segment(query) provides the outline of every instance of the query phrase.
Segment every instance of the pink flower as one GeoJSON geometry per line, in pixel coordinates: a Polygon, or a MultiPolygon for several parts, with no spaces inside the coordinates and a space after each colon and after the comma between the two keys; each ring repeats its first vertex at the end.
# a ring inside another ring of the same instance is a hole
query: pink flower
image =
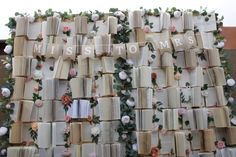
{"type": "Polygon", "coordinates": [[[225,142],[223,141],[217,141],[217,147],[218,149],[222,149],[225,148],[225,142]]]}
{"type": "Polygon", "coordinates": [[[187,113],[187,110],[184,108],[180,108],[179,110],[178,108],[178,113],[179,115],[183,115],[187,113]]]}
{"type": "Polygon", "coordinates": [[[71,121],[71,117],[67,115],[64,117],[65,122],[69,123],[71,121]]]}
{"type": "Polygon", "coordinates": [[[64,133],[68,134],[70,131],[70,127],[68,126],[64,129],[64,133]]]}
{"type": "Polygon", "coordinates": [[[176,27],[175,26],[171,26],[170,29],[172,33],[175,33],[176,31],[176,27]]]}
{"type": "Polygon", "coordinates": [[[64,26],[63,28],[63,32],[67,32],[71,30],[70,29],[68,26],[64,26]]]}
{"type": "Polygon", "coordinates": [[[151,30],[150,26],[149,25],[145,25],[143,29],[145,33],[149,33],[151,30]]]}
{"type": "Polygon", "coordinates": [[[71,77],[75,77],[77,73],[77,70],[75,68],[71,68],[69,72],[69,74],[71,77]]]}
{"type": "Polygon", "coordinates": [[[96,157],[96,153],[89,153],[88,157],[96,157]]]}
{"type": "Polygon", "coordinates": [[[35,102],[35,105],[38,107],[42,107],[43,103],[43,101],[39,99],[38,98],[35,102]]]}

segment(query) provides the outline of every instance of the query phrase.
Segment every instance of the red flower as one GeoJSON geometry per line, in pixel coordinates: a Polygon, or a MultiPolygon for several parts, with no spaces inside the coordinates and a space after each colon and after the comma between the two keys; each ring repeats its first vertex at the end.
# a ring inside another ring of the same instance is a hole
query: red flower
{"type": "Polygon", "coordinates": [[[151,152],[151,156],[154,157],[159,157],[159,149],[156,147],[152,147],[151,152]]]}
{"type": "Polygon", "coordinates": [[[62,104],[65,106],[69,106],[71,104],[72,100],[71,96],[70,96],[66,94],[64,94],[61,98],[62,104]]]}
{"type": "Polygon", "coordinates": [[[152,80],[156,80],[157,76],[157,74],[156,73],[152,73],[151,76],[152,80]]]}

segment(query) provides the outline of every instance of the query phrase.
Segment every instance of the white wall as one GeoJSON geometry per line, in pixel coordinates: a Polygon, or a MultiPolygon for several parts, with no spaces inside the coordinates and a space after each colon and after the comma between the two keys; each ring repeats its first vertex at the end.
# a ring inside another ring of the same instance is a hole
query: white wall
{"type": "Polygon", "coordinates": [[[40,9],[44,11],[50,8],[57,11],[67,11],[72,8],[73,13],[78,13],[81,11],[89,10],[93,10],[97,9],[97,10],[106,12],[111,8],[127,9],[131,10],[138,9],[141,5],[145,8],[156,8],[160,6],[164,9],[168,7],[176,7],[180,9],[198,9],[199,11],[200,6],[207,7],[209,11],[214,10],[225,17],[224,22],[224,26],[236,26],[236,0],[37,0],[5,0],[1,2],[2,4],[0,10],[0,39],[6,39],[8,36],[8,28],[4,26],[8,21],[8,17],[13,16],[16,11],[23,13],[29,13],[33,15],[33,11],[40,9]]]}

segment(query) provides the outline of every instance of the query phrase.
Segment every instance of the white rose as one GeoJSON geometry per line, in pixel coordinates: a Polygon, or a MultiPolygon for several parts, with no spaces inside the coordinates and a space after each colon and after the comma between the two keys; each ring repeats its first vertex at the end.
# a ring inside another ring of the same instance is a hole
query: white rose
{"type": "Polygon", "coordinates": [[[114,16],[121,16],[119,15],[123,12],[119,11],[115,11],[117,12],[114,12],[114,16]]]}
{"type": "Polygon", "coordinates": [[[41,80],[43,77],[43,72],[40,70],[35,70],[33,75],[33,79],[36,80],[41,80]]]}
{"type": "Polygon", "coordinates": [[[174,13],[174,17],[177,18],[179,18],[181,16],[181,12],[179,11],[175,11],[174,13]]]}
{"type": "Polygon", "coordinates": [[[234,102],[234,98],[233,97],[229,97],[228,100],[231,104],[232,103],[234,102]]]}
{"type": "Polygon", "coordinates": [[[121,18],[119,19],[123,21],[125,18],[125,14],[123,14],[122,11],[119,17],[121,18]]]}
{"type": "Polygon", "coordinates": [[[117,11],[113,14],[116,16],[121,18],[119,19],[123,21],[125,18],[125,14],[124,13],[120,11],[117,11]]]}
{"type": "Polygon", "coordinates": [[[130,117],[126,115],[125,117],[124,115],[121,119],[122,123],[124,124],[128,124],[130,120],[130,117]]]}
{"type": "Polygon", "coordinates": [[[123,80],[127,79],[128,76],[127,76],[126,72],[122,71],[120,72],[119,73],[119,77],[122,81],[123,80]]]}
{"type": "Polygon", "coordinates": [[[236,125],[236,116],[235,116],[231,119],[231,123],[235,125],[236,125]]]}
{"type": "Polygon", "coordinates": [[[12,69],[11,68],[11,64],[10,63],[6,63],[8,64],[5,64],[5,68],[8,70],[12,69]]]}
{"type": "Polygon", "coordinates": [[[131,107],[133,107],[135,105],[134,98],[129,98],[128,100],[127,98],[126,104],[131,107]]]}
{"type": "Polygon", "coordinates": [[[53,17],[57,17],[60,18],[60,14],[56,12],[54,12],[53,15],[53,17]]]}
{"type": "Polygon", "coordinates": [[[224,46],[224,41],[221,41],[217,43],[216,47],[219,48],[223,48],[224,46]]]}
{"type": "Polygon", "coordinates": [[[231,87],[235,85],[235,80],[231,78],[232,79],[228,79],[227,81],[227,85],[231,87]]]}
{"type": "Polygon", "coordinates": [[[207,97],[208,96],[208,92],[209,91],[205,90],[201,92],[202,96],[207,97]]]}
{"type": "Polygon", "coordinates": [[[9,97],[11,93],[11,91],[7,88],[1,88],[2,91],[1,92],[2,96],[7,97],[9,97]]]}
{"type": "Polygon", "coordinates": [[[133,66],[134,62],[130,59],[127,59],[126,61],[129,65],[133,66]]]}
{"type": "Polygon", "coordinates": [[[8,131],[8,128],[4,127],[0,127],[0,136],[4,136],[8,131]]]}
{"type": "Polygon", "coordinates": [[[92,21],[96,22],[94,21],[97,21],[99,19],[99,15],[95,13],[94,15],[93,13],[91,17],[92,21]]]}
{"type": "Polygon", "coordinates": [[[29,23],[33,23],[35,21],[35,17],[33,16],[28,16],[28,19],[29,23]]]}
{"type": "Polygon", "coordinates": [[[117,27],[117,31],[121,31],[123,28],[124,27],[120,24],[118,24],[117,27]]]}
{"type": "Polygon", "coordinates": [[[137,151],[137,144],[133,144],[132,147],[133,150],[136,151],[137,151]]]}
{"type": "Polygon", "coordinates": [[[100,128],[97,126],[93,127],[91,130],[91,134],[95,136],[99,135],[100,133],[100,128]]]}
{"type": "Polygon", "coordinates": [[[127,138],[127,134],[122,134],[122,139],[126,139],[127,138]]]}
{"type": "Polygon", "coordinates": [[[5,49],[4,47],[4,51],[6,54],[10,54],[12,52],[13,48],[11,45],[6,45],[5,49]]]}
{"type": "Polygon", "coordinates": [[[1,151],[1,155],[6,155],[7,151],[6,149],[2,149],[1,151]]]}
{"type": "Polygon", "coordinates": [[[10,109],[11,107],[10,103],[9,105],[8,103],[6,106],[7,109],[10,109]]]}
{"type": "Polygon", "coordinates": [[[96,31],[92,31],[88,34],[92,37],[96,36],[96,31]]]}

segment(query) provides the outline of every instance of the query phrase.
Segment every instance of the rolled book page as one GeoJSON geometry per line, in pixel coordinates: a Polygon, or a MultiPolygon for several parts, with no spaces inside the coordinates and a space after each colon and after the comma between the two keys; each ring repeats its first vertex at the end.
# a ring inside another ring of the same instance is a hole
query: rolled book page
{"type": "Polygon", "coordinates": [[[216,84],[214,85],[219,86],[226,85],[226,81],[224,71],[225,70],[221,67],[214,67],[213,70],[216,82],[215,81],[216,84]]]}
{"type": "Polygon", "coordinates": [[[13,144],[17,144],[22,143],[22,133],[23,135],[22,130],[23,132],[22,127],[23,123],[19,123],[21,122],[17,123],[13,123],[11,126],[11,128],[9,136],[9,142],[13,144]]]}
{"type": "Polygon", "coordinates": [[[92,87],[93,89],[92,85],[93,87],[92,80],[93,82],[92,78],[83,78],[83,85],[84,97],[89,98],[93,97],[92,96],[92,87]]]}
{"type": "MultiPolygon", "coordinates": [[[[14,79],[15,81],[13,89],[14,87],[14,89],[12,97],[12,100],[22,100],[24,97],[24,92],[25,78],[23,77],[15,77],[14,79]]],[[[31,96],[32,98],[32,95],[31,96]]]]}
{"type": "Polygon", "coordinates": [[[176,148],[176,156],[179,157],[184,157],[188,156],[186,154],[187,145],[186,141],[186,137],[185,132],[175,132],[175,136],[176,148]]]}
{"type": "Polygon", "coordinates": [[[135,108],[151,109],[152,107],[152,89],[150,88],[138,88],[137,91],[137,100],[135,108]]]}
{"type": "Polygon", "coordinates": [[[58,35],[59,30],[60,20],[58,17],[47,17],[47,24],[46,31],[46,35],[50,36],[50,35],[54,36],[58,35]]]}
{"type": "Polygon", "coordinates": [[[51,145],[51,123],[38,123],[38,134],[37,143],[39,148],[49,148],[51,145]]]}
{"type": "Polygon", "coordinates": [[[134,11],[132,12],[133,18],[132,16],[133,27],[136,28],[141,28],[142,26],[142,22],[141,11],[134,11]]]}
{"type": "Polygon", "coordinates": [[[75,33],[78,34],[87,34],[88,32],[88,28],[87,24],[88,22],[88,18],[85,16],[77,16],[74,18],[75,28],[75,33]]]}
{"type": "Polygon", "coordinates": [[[190,76],[190,83],[192,87],[199,86],[197,87],[202,87],[203,85],[204,80],[203,79],[203,71],[202,67],[196,67],[195,69],[191,71],[190,76]]]}
{"type": "Polygon", "coordinates": [[[235,145],[236,143],[236,137],[235,133],[236,131],[236,127],[230,127],[226,128],[226,144],[229,145],[235,145]]]}
{"type": "Polygon", "coordinates": [[[103,88],[101,94],[103,96],[109,96],[113,95],[113,75],[111,74],[106,74],[102,75],[102,82],[103,88]]]}
{"type": "Polygon", "coordinates": [[[191,144],[190,142],[191,146],[191,149],[194,150],[200,150],[203,146],[202,147],[203,143],[203,139],[202,135],[203,137],[203,132],[198,130],[193,130],[195,131],[191,131],[192,139],[191,144]]]}
{"type": "Polygon", "coordinates": [[[150,78],[152,70],[151,67],[146,66],[142,66],[140,67],[139,68],[139,82],[140,80],[139,85],[139,87],[152,87],[151,76],[150,78]]]}
{"type": "Polygon", "coordinates": [[[169,52],[164,52],[161,57],[161,66],[164,67],[172,67],[173,65],[173,61],[172,54],[168,53],[169,52]]]}
{"type": "Polygon", "coordinates": [[[74,123],[70,123],[70,142],[73,144],[80,144],[81,142],[81,123],[77,122],[72,122],[74,123]]]}
{"type": "Polygon", "coordinates": [[[38,113],[38,121],[47,122],[51,122],[53,118],[53,109],[52,111],[53,102],[50,100],[44,100],[43,102],[43,106],[38,109],[39,110],[38,113]]]}
{"type": "Polygon", "coordinates": [[[73,100],[75,98],[80,98],[84,96],[83,87],[83,78],[79,77],[75,78],[72,78],[69,83],[71,88],[72,96],[73,100]]]}
{"type": "Polygon", "coordinates": [[[63,136],[62,136],[66,127],[67,127],[65,122],[53,122],[52,125],[52,145],[54,146],[59,145],[63,145],[65,143],[64,138],[63,136]]]}
{"type": "Polygon", "coordinates": [[[21,56],[15,56],[12,60],[12,64],[13,66],[12,71],[12,75],[13,77],[20,76],[26,76],[27,59],[25,57],[21,56]]]}
{"type": "Polygon", "coordinates": [[[24,122],[29,122],[31,121],[31,117],[33,116],[32,112],[33,112],[34,103],[35,102],[31,101],[24,100],[22,104],[22,110],[21,121],[24,122]]]}
{"type": "Polygon", "coordinates": [[[151,109],[147,109],[143,110],[136,110],[135,113],[136,111],[136,115],[137,121],[136,119],[137,129],[139,131],[146,131],[150,130],[148,131],[152,130],[153,126],[152,120],[153,116],[153,110],[151,109]]]}
{"type": "Polygon", "coordinates": [[[211,67],[217,66],[221,66],[221,63],[219,54],[219,50],[217,49],[208,49],[207,52],[209,60],[209,66],[213,66],[211,67]]]}
{"type": "Polygon", "coordinates": [[[183,16],[184,18],[184,29],[187,30],[193,30],[194,28],[193,20],[193,16],[192,12],[184,12],[183,16]]]}
{"type": "Polygon", "coordinates": [[[91,123],[86,122],[82,122],[81,129],[81,139],[82,143],[91,142],[92,142],[91,133],[91,129],[93,126],[89,124],[91,123]]]}
{"type": "Polygon", "coordinates": [[[201,87],[193,87],[192,90],[192,106],[195,107],[202,107],[203,106],[202,102],[201,87]]]}
{"type": "Polygon", "coordinates": [[[15,37],[14,40],[14,48],[13,53],[14,51],[14,56],[26,56],[27,52],[26,45],[27,47],[27,42],[25,38],[26,37],[15,37]]]}
{"type": "Polygon", "coordinates": [[[42,100],[51,100],[55,99],[55,80],[53,79],[43,79],[42,82],[42,100]]]}
{"type": "Polygon", "coordinates": [[[216,139],[215,132],[213,129],[207,129],[203,130],[204,146],[205,149],[204,150],[208,152],[211,152],[216,150],[215,143],[216,139]]]}
{"type": "Polygon", "coordinates": [[[151,132],[136,132],[137,140],[138,154],[147,155],[149,155],[151,151],[151,132]]]}
{"type": "Polygon", "coordinates": [[[111,54],[114,58],[115,59],[119,58],[120,57],[124,58],[125,60],[126,58],[126,49],[125,44],[114,44],[112,45],[112,49],[111,53],[113,54],[111,54]]]}
{"type": "Polygon", "coordinates": [[[180,106],[180,93],[179,88],[173,87],[169,87],[168,89],[167,87],[168,99],[168,104],[170,108],[179,108],[180,106]]]}
{"type": "Polygon", "coordinates": [[[167,86],[174,86],[175,82],[176,83],[174,79],[174,67],[166,67],[165,69],[166,75],[165,79],[166,77],[167,86]]]}
{"type": "Polygon", "coordinates": [[[114,58],[112,57],[102,57],[102,69],[103,73],[114,73],[114,58]]]}
{"type": "Polygon", "coordinates": [[[95,50],[95,54],[98,56],[102,55],[104,51],[103,48],[103,43],[104,45],[102,38],[102,36],[95,36],[94,39],[95,50]]]}
{"type": "MultiPolygon", "coordinates": [[[[27,100],[32,100],[33,98],[33,93],[39,93],[35,91],[35,87],[37,90],[39,86],[39,83],[34,80],[27,81],[26,82],[24,78],[24,82],[21,83],[24,84],[24,88],[20,88],[23,89],[24,89],[23,95],[24,93],[24,99],[27,100]]],[[[20,93],[19,91],[21,90],[17,90],[18,93],[20,93]]],[[[18,88],[13,88],[16,89],[18,88]]],[[[16,82],[16,78],[15,81],[16,82]]],[[[16,85],[16,83],[14,84],[16,85]]]]}
{"type": "Polygon", "coordinates": [[[63,106],[62,108],[62,104],[61,101],[55,101],[57,100],[53,101],[53,112],[54,110],[53,115],[53,120],[56,121],[64,121],[64,119],[65,113],[63,112],[65,112],[63,106]]]}
{"type": "Polygon", "coordinates": [[[207,117],[208,119],[207,113],[207,109],[201,108],[199,109],[194,109],[194,113],[196,122],[196,127],[198,130],[202,130],[207,129],[208,125],[208,122],[207,117]]]}
{"type": "Polygon", "coordinates": [[[12,101],[10,102],[14,104],[13,112],[10,116],[13,121],[16,122],[20,121],[21,111],[22,106],[22,102],[20,101],[12,101]]]}
{"type": "Polygon", "coordinates": [[[81,147],[81,151],[82,153],[81,157],[89,157],[93,155],[94,154],[96,154],[96,144],[94,143],[83,143],[81,147]]]}
{"type": "Polygon", "coordinates": [[[109,29],[109,34],[117,34],[117,29],[118,21],[117,17],[112,16],[108,16],[108,23],[109,27],[108,25],[109,29]]]}
{"type": "Polygon", "coordinates": [[[196,55],[195,51],[193,51],[190,49],[189,51],[185,51],[185,55],[186,67],[191,68],[193,68],[197,66],[197,53],[196,55]]]}
{"type": "Polygon", "coordinates": [[[170,18],[170,14],[166,12],[162,12],[164,13],[161,13],[162,25],[163,23],[162,28],[162,29],[167,30],[165,29],[169,30],[170,28],[170,22],[171,24],[170,18]]]}
{"type": "Polygon", "coordinates": [[[28,34],[29,22],[28,17],[19,17],[18,19],[17,17],[16,26],[16,36],[27,36],[28,34]]]}
{"type": "Polygon", "coordinates": [[[135,31],[135,35],[137,43],[138,41],[139,46],[143,47],[143,45],[144,47],[146,42],[145,39],[145,33],[143,29],[141,28],[136,28],[135,31]]]}
{"type": "Polygon", "coordinates": [[[90,104],[89,100],[84,100],[80,99],[79,104],[79,118],[86,118],[90,116],[92,116],[92,109],[90,108],[90,104]]]}
{"type": "Polygon", "coordinates": [[[184,38],[182,34],[176,34],[178,35],[173,35],[171,38],[172,43],[174,47],[175,51],[179,52],[180,51],[184,51],[186,47],[185,46],[185,42],[184,38]]]}
{"type": "Polygon", "coordinates": [[[224,94],[223,86],[215,86],[217,99],[217,106],[225,106],[227,103],[227,101],[224,94]]]}

